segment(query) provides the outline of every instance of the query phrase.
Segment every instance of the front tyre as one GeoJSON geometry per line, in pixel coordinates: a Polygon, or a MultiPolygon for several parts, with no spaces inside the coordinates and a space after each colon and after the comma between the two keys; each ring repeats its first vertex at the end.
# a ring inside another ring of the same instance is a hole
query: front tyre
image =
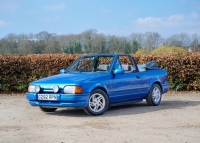
{"type": "Polygon", "coordinates": [[[95,89],[94,92],[93,90],[89,98],[87,107],[85,109],[84,107],[84,111],[88,114],[93,115],[100,115],[104,113],[108,108],[109,102],[107,94],[103,91],[99,89],[95,89]]]}
{"type": "Polygon", "coordinates": [[[53,112],[58,108],[45,108],[41,106],[39,108],[44,112],[53,112]]]}
{"type": "Polygon", "coordinates": [[[148,95],[146,99],[147,104],[151,106],[158,106],[160,104],[162,96],[162,94],[160,86],[157,84],[153,84],[148,95]]]}

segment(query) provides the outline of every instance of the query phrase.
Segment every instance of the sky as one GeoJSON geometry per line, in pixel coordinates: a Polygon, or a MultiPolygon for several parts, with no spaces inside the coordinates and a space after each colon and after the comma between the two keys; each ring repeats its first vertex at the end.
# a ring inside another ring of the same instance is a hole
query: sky
{"type": "Polygon", "coordinates": [[[0,39],[11,33],[20,34],[27,34],[31,33],[36,34],[42,31],[46,31],[50,33],[55,33],[59,35],[64,34],[78,34],[90,29],[96,29],[98,33],[102,33],[107,35],[128,36],[133,33],[157,32],[164,37],[171,36],[174,34],[186,33],[191,34],[200,34],[200,0],[37,0],[33,1],[29,0],[0,0],[0,39]]]}

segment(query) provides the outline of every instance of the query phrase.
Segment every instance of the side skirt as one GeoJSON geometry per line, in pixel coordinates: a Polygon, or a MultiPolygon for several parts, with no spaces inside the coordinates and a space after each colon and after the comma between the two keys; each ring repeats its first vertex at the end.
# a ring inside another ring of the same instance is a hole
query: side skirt
{"type": "Polygon", "coordinates": [[[132,104],[138,102],[142,102],[143,100],[142,98],[141,100],[137,100],[125,102],[115,103],[110,105],[111,107],[114,106],[124,105],[128,104],[132,104]]]}

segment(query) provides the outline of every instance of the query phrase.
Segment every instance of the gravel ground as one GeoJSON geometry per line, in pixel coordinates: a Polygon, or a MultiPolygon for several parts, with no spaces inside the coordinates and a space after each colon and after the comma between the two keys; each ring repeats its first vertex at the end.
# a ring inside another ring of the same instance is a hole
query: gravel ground
{"type": "Polygon", "coordinates": [[[33,107],[29,104],[24,95],[16,95],[12,96],[8,95],[6,96],[0,95],[0,108],[1,112],[0,117],[0,143],[14,142],[21,143],[21,142],[32,143],[72,143],[76,142],[85,143],[133,143],[161,143],[165,142],[176,143],[200,143],[200,94],[194,94],[188,93],[179,95],[171,94],[165,94],[160,105],[155,107],[147,106],[146,101],[129,105],[111,107],[104,115],[98,116],[90,116],[86,114],[81,110],[58,109],[55,113],[45,113],[40,111],[38,107],[33,107]]]}

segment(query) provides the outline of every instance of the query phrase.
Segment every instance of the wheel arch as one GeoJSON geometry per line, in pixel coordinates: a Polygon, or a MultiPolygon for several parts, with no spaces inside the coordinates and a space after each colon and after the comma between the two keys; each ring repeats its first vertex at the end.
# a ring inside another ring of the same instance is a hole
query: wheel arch
{"type": "Polygon", "coordinates": [[[155,82],[151,85],[156,84],[158,84],[160,87],[163,95],[163,90],[162,86],[160,82],[157,81],[155,82]]]}
{"type": "Polygon", "coordinates": [[[100,86],[98,86],[94,88],[91,92],[97,89],[99,89],[105,92],[109,100],[109,96],[107,91],[104,87],[100,86]]]}
{"type": "Polygon", "coordinates": [[[107,90],[103,87],[97,86],[99,87],[95,87],[92,91],[97,90],[95,89],[99,89],[103,91],[108,95],[107,90]]]}
{"type": "Polygon", "coordinates": [[[154,84],[158,84],[160,86],[162,94],[163,94],[163,88],[160,81],[157,79],[152,79],[150,83],[150,85],[149,92],[150,90],[153,85],[154,84]]]}
{"type": "Polygon", "coordinates": [[[106,86],[104,86],[104,85],[100,83],[96,83],[96,84],[92,86],[88,89],[88,93],[89,91],[90,93],[96,89],[100,89],[103,90],[108,96],[108,94],[106,86]]]}
{"type": "Polygon", "coordinates": [[[91,91],[91,92],[95,90],[95,89],[99,89],[105,92],[108,98],[109,102],[110,105],[110,100],[109,95],[105,87],[101,86],[98,86],[94,87],[91,91]]]}

